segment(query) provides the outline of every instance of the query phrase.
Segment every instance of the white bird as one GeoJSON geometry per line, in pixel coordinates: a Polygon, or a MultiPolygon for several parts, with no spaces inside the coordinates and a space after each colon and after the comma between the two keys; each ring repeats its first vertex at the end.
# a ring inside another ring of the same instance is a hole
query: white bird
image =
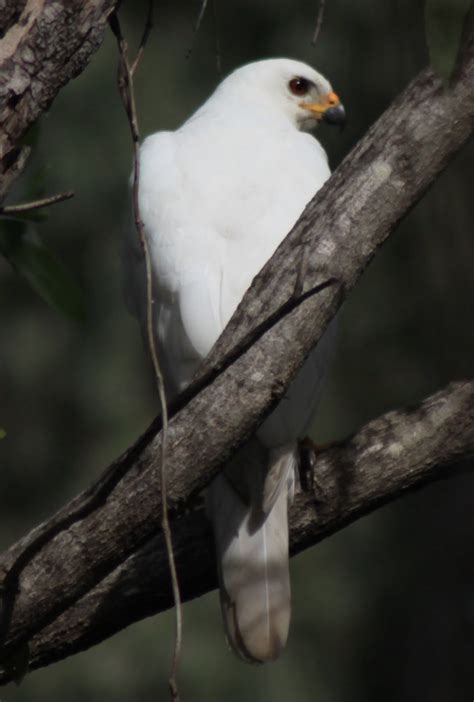
{"type": "MultiPolygon", "coordinates": [[[[309,134],[322,120],[339,125],[344,121],[344,110],[327,79],[306,64],[286,59],[271,59],[243,66],[227,77],[200,109],[175,132],[160,132],[147,137],[141,148],[139,205],[151,257],[155,300],[155,335],[169,400],[187,385],[219,337],[253,279],[295,223],[305,206],[330,175],[326,153],[318,141],[309,134]]],[[[319,398],[321,381],[332,342],[330,330],[307,360],[282,401],[257,432],[261,459],[257,465],[229,467],[209,488],[208,505],[215,533],[222,610],[229,644],[240,657],[253,663],[276,659],[287,639],[291,611],[288,554],[288,503],[292,498],[297,460],[297,439],[304,434],[319,398]]],[[[134,312],[145,328],[146,308],[143,262],[137,237],[133,233],[125,260],[128,294],[134,312]]]]}

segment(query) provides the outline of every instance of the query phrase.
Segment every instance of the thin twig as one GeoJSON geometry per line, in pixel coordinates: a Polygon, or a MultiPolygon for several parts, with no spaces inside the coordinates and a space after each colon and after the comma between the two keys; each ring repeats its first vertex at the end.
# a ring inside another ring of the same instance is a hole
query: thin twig
{"type": "Polygon", "coordinates": [[[198,33],[207,8],[208,0],[202,0],[202,1],[198,17],[196,23],[194,27],[192,40],[191,45],[188,50],[186,55],[186,59],[189,59],[191,57],[194,47],[196,39],[198,33]]]}
{"type": "Polygon", "coordinates": [[[201,6],[197,21],[195,27],[195,34],[197,34],[200,28],[205,12],[207,8],[208,0],[203,0],[201,6]]]}
{"type": "Polygon", "coordinates": [[[150,34],[153,27],[153,2],[152,0],[148,2],[148,9],[147,16],[139,47],[137,51],[136,57],[131,66],[130,72],[132,79],[139,65],[150,34]]]}
{"type": "Polygon", "coordinates": [[[9,205],[0,208],[0,214],[15,215],[49,206],[71,198],[75,195],[74,191],[66,191],[68,192],[61,193],[36,200],[24,203],[9,205]]]}
{"type": "Polygon", "coordinates": [[[319,0],[318,14],[317,15],[316,23],[311,42],[312,46],[315,46],[317,42],[319,36],[323,21],[325,8],[326,0],[319,0]]]}
{"type": "Polygon", "coordinates": [[[171,416],[175,416],[194,397],[204,389],[209,386],[222,374],[239,359],[265,334],[306,301],[332,286],[338,286],[340,296],[344,294],[344,284],[335,277],[331,277],[297,296],[294,293],[272,313],[251,329],[240,339],[238,343],[222,356],[221,360],[212,360],[212,364],[205,364],[196,378],[189,385],[185,387],[171,404],[170,410],[171,416]]]}
{"type": "Polygon", "coordinates": [[[167,495],[166,456],[168,431],[168,411],[163,376],[159,363],[153,328],[153,317],[154,295],[150,253],[139,208],[140,146],[140,141],[133,82],[133,75],[139,64],[152,26],[152,3],[150,0],[147,20],[135,61],[130,65],[128,57],[128,46],[123,36],[117,14],[112,15],[110,23],[111,28],[116,37],[120,54],[119,75],[119,89],[128,118],[133,142],[134,162],[134,171],[132,189],[133,205],[135,224],[143,252],[146,272],[147,308],[147,337],[161,406],[162,418],[161,465],[160,476],[160,485],[162,501],[162,515],[161,524],[165,541],[171,577],[175,609],[176,635],[169,684],[173,702],[179,702],[179,694],[177,684],[177,675],[181,653],[182,631],[182,607],[169,521],[167,495]]]}
{"type": "Polygon", "coordinates": [[[222,77],[222,58],[220,45],[219,34],[218,18],[217,13],[217,0],[212,0],[212,7],[213,25],[215,41],[215,50],[216,66],[217,72],[219,77],[222,77]]]}

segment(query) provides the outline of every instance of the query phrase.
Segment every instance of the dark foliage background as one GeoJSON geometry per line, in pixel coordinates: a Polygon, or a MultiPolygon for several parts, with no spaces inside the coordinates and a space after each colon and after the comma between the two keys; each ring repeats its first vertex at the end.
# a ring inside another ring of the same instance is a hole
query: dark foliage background
{"type": "MultiPolygon", "coordinates": [[[[71,321],[50,310],[0,258],[0,425],[8,434],[0,443],[0,547],[4,548],[98,475],[146,426],[158,408],[138,329],[122,303],[118,250],[129,209],[127,186],[131,160],[129,132],[116,89],[116,47],[110,35],[89,69],[63,91],[40,124],[29,170],[11,199],[75,188],[76,198],[51,209],[47,221],[37,226],[44,241],[62,258],[86,293],[87,317],[83,325],[71,321]]],[[[260,668],[245,666],[232,657],[224,643],[216,593],[186,606],[181,686],[184,700],[321,700],[325,702],[394,701],[466,702],[474,697],[474,476],[466,473],[455,480],[433,485],[360,521],[293,561],[294,620],[287,652],[278,663],[260,668]]],[[[473,154],[472,144],[456,159],[375,260],[344,306],[338,349],[313,434],[320,442],[343,437],[368,419],[394,406],[415,402],[452,379],[474,374],[473,154]]],[[[310,47],[317,2],[217,1],[218,31],[224,74],[240,64],[264,57],[291,56],[311,63],[328,76],[345,103],[350,122],[344,134],[322,129],[318,134],[334,166],[427,60],[421,1],[399,0],[390,3],[330,1],[317,49],[310,47]]],[[[165,695],[174,621],[169,613],[137,624],[99,647],[27,677],[20,688],[10,686],[1,693],[2,700],[156,700],[165,695]]],[[[199,2],[160,2],[156,23],[137,81],[137,99],[143,134],[177,127],[210,93],[220,78],[216,69],[215,32],[211,12],[206,16],[191,57],[187,59],[199,2]]],[[[145,11],[143,3],[123,3],[123,26],[133,43],[141,33],[145,11]]]]}

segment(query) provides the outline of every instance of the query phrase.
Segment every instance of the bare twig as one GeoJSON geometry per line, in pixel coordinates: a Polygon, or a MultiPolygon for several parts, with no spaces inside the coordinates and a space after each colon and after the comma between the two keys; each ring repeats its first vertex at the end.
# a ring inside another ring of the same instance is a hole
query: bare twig
{"type": "Polygon", "coordinates": [[[196,39],[198,33],[207,8],[208,0],[202,0],[200,9],[196,23],[194,27],[192,40],[191,45],[188,50],[186,54],[186,59],[189,59],[191,57],[194,47],[196,39]]]}
{"type": "Polygon", "coordinates": [[[216,64],[217,72],[220,77],[222,76],[222,58],[220,45],[219,34],[218,18],[217,11],[217,0],[212,0],[212,4],[213,24],[215,40],[215,50],[216,64]]]}
{"type": "Polygon", "coordinates": [[[325,8],[326,0],[319,0],[318,15],[317,13],[316,23],[311,42],[312,46],[315,46],[317,42],[321,29],[323,21],[325,8]]]}
{"type": "Polygon", "coordinates": [[[67,191],[65,192],[50,196],[29,202],[5,206],[0,208],[0,214],[7,215],[18,215],[30,211],[53,205],[71,198],[75,195],[74,191],[67,191]]]}
{"type": "MultiPolygon", "coordinates": [[[[217,14],[217,0],[212,0],[211,4],[215,44],[215,50],[216,66],[218,75],[222,77],[222,71],[221,52],[219,38],[217,14]]],[[[201,26],[208,4],[208,0],[202,0],[197,20],[193,30],[193,34],[190,46],[186,54],[186,59],[190,58],[193,52],[197,35],[201,26]]]]}
{"type": "Polygon", "coordinates": [[[271,314],[253,327],[228,351],[220,359],[213,359],[211,364],[206,359],[198,371],[196,378],[182,391],[171,405],[171,416],[175,415],[179,410],[183,408],[198,394],[208,387],[222,374],[242,357],[256,343],[269,331],[306,301],[332,286],[339,285],[340,295],[345,291],[342,282],[333,277],[317,284],[305,292],[297,293],[298,287],[303,284],[298,275],[293,294],[271,314]]]}
{"type": "Polygon", "coordinates": [[[147,16],[142,36],[138,50],[135,59],[132,64],[130,68],[130,72],[132,79],[139,65],[150,34],[153,27],[153,0],[148,1],[148,9],[147,16]]]}
{"type": "Polygon", "coordinates": [[[182,610],[180,593],[172,542],[168,511],[167,492],[166,458],[168,431],[168,412],[163,375],[160,367],[153,329],[153,314],[154,298],[153,281],[150,254],[139,207],[140,149],[140,139],[134,92],[133,77],[142,57],[152,26],[152,1],[150,1],[146,23],[139,48],[135,59],[131,65],[128,58],[128,45],[122,33],[117,13],[112,14],[110,23],[111,28],[116,37],[120,54],[119,75],[119,89],[129,122],[133,144],[134,164],[132,191],[135,224],[144,256],[146,273],[147,311],[147,337],[161,406],[162,426],[160,483],[162,506],[161,524],[165,540],[172,585],[175,608],[175,624],[176,628],[174,649],[169,683],[172,701],[179,702],[179,694],[177,684],[177,675],[181,653],[182,631],[182,610]]]}
{"type": "Polygon", "coordinates": [[[208,0],[203,0],[201,6],[199,14],[196,23],[194,31],[195,31],[195,35],[198,33],[207,8],[208,0]]]}

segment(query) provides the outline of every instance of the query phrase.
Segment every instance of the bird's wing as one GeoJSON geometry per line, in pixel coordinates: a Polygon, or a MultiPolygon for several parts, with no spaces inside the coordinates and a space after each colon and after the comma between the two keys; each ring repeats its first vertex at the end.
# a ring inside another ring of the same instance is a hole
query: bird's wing
{"type": "MultiPolygon", "coordinates": [[[[181,163],[175,133],[162,132],[147,138],[141,148],[141,163],[139,204],[148,244],[152,266],[155,303],[153,307],[155,337],[168,386],[172,393],[182,389],[191,379],[199,363],[208,353],[223,329],[219,308],[221,277],[218,238],[210,228],[202,225],[199,216],[195,216],[199,203],[193,201],[193,192],[186,182],[186,170],[181,163]]],[[[128,306],[144,327],[146,322],[146,288],[143,256],[136,234],[132,231],[127,240],[124,259],[128,306]]]]}

